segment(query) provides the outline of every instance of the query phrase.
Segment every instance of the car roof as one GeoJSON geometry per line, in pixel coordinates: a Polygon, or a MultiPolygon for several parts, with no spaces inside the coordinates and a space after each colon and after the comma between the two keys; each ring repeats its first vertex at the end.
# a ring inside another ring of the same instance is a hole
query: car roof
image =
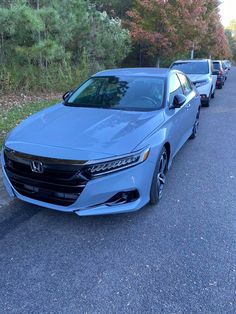
{"type": "Polygon", "coordinates": [[[189,62],[187,63],[192,62],[207,62],[211,59],[185,59],[183,60],[177,60],[173,62],[173,64],[176,63],[180,63],[189,62]]]}
{"type": "Polygon", "coordinates": [[[152,67],[148,68],[127,68],[111,69],[102,71],[97,73],[93,75],[93,77],[112,76],[136,76],[163,77],[163,78],[167,77],[172,70],[171,70],[167,68],[159,68],[152,67]]]}

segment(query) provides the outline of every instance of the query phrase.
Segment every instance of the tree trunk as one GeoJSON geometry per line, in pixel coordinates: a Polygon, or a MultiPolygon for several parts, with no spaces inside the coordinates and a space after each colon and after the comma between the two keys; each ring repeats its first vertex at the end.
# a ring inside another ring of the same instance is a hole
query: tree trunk
{"type": "MultiPolygon", "coordinates": [[[[39,58],[39,65],[42,69],[43,65],[42,54],[40,51],[39,58]]],[[[40,11],[40,0],[37,0],[36,5],[37,12],[39,9],[40,11]]],[[[40,45],[41,39],[41,34],[39,30],[38,35],[38,42],[40,45]]]]}
{"type": "Polygon", "coordinates": [[[191,54],[191,59],[194,59],[195,47],[194,42],[192,47],[191,54]]]}
{"type": "Polygon", "coordinates": [[[139,65],[141,68],[142,64],[142,51],[141,42],[139,42],[139,65]]]}
{"type": "Polygon", "coordinates": [[[3,44],[4,40],[3,33],[1,33],[1,38],[0,53],[0,65],[3,65],[3,44]]]}
{"type": "Polygon", "coordinates": [[[156,62],[156,67],[159,68],[160,68],[160,56],[158,54],[156,62]]]}

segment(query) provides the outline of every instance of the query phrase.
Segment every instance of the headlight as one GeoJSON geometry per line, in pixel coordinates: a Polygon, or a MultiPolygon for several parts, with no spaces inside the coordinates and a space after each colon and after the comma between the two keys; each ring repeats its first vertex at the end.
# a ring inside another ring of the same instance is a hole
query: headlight
{"type": "Polygon", "coordinates": [[[208,80],[200,80],[202,81],[195,82],[195,86],[198,87],[209,84],[210,81],[208,80]]]}
{"type": "Polygon", "coordinates": [[[124,169],[130,167],[134,166],[143,162],[147,159],[150,151],[150,148],[145,148],[144,150],[131,154],[127,156],[116,158],[118,159],[107,160],[103,162],[96,163],[90,164],[86,170],[86,172],[92,177],[93,177],[106,174],[124,169]]]}

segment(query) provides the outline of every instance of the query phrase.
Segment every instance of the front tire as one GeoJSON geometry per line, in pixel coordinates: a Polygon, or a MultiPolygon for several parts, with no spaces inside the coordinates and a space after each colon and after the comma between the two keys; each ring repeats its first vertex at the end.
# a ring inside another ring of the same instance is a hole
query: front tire
{"type": "Polygon", "coordinates": [[[168,156],[167,151],[165,147],[164,146],[159,157],[154,171],[151,188],[150,193],[150,204],[155,205],[159,202],[163,195],[163,192],[166,179],[166,175],[168,170],[168,156]]]}
{"type": "Polygon", "coordinates": [[[200,113],[200,109],[199,109],[194,123],[192,133],[190,137],[190,139],[195,139],[197,135],[199,124],[200,113]]]}
{"type": "Polygon", "coordinates": [[[210,105],[210,98],[212,97],[208,97],[203,103],[202,106],[205,107],[209,107],[210,105]]]}

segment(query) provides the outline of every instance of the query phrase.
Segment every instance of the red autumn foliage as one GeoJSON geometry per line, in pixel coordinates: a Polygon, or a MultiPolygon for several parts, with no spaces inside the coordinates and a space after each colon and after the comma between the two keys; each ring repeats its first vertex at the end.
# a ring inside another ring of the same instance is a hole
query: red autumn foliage
{"type": "Polygon", "coordinates": [[[185,53],[191,50],[193,45],[198,52],[206,57],[219,57],[224,58],[228,57],[230,53],[227,40],[224,33],[224,29],[220,21],[220,17],[218,7],[221,1],[217,0],[136,0],[135,5],[133,10],[127,12],[129,19],[128,23],[132,38],[136,42],[145,44],[148,49],[149,54],[155,56],[158,64],[161,56],[172,56],[178,53],[185,53]]]}

